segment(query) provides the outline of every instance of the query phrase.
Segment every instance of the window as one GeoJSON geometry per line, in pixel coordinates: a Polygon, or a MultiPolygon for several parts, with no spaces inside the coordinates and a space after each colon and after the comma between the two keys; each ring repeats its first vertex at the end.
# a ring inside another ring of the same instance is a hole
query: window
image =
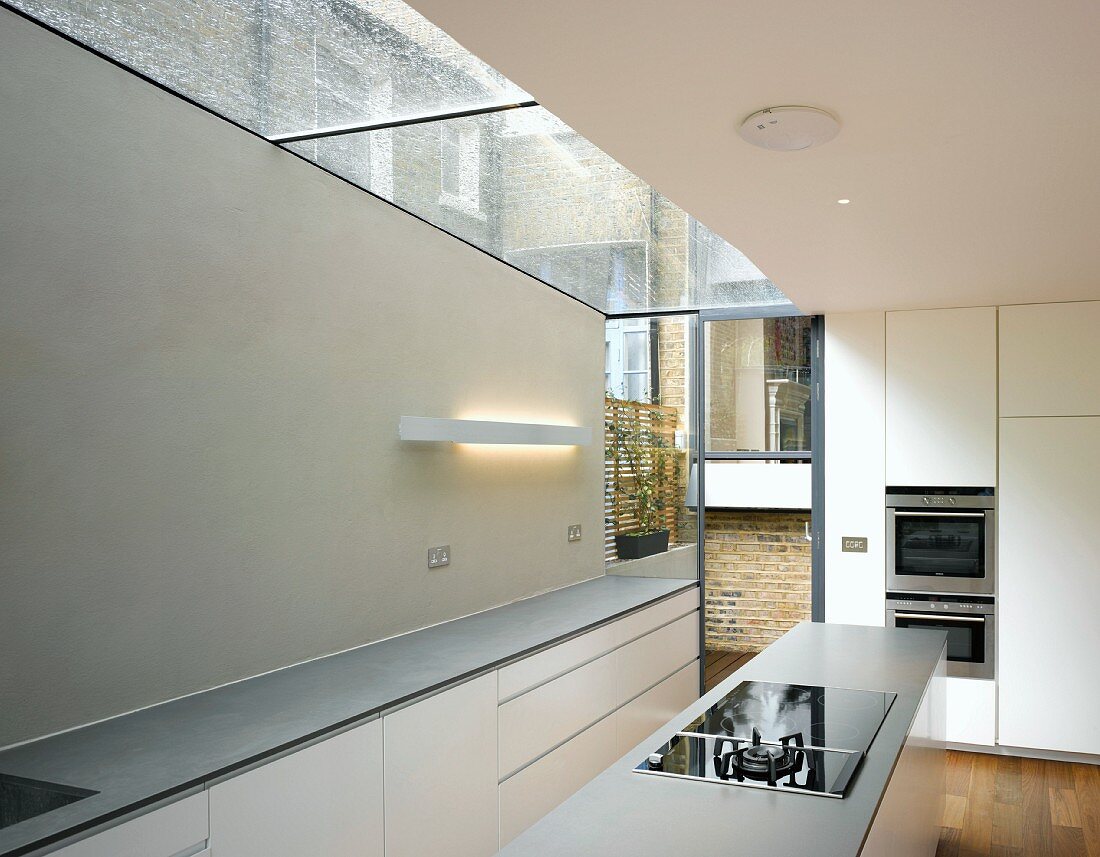
{"type": "Polygon", "coordinates": [[[633,401],[650,402],[653,397],[650,361],[651,340],[650,321],[646,319],[611,320],[607,323],[605,337],[605,391],[614,397],[633,401]]]}
{"type": "Polygon", "coordinates": [[[480,187],[481,151],[480,128],[476,123],[455,121],[440,123],[440,163],[441,185],[440,203],[474,215],[480,211],[480,187]]]}

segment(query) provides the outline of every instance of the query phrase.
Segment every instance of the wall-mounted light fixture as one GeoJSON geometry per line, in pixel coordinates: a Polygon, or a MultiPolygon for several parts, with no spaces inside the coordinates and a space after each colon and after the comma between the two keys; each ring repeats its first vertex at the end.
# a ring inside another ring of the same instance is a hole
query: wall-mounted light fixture
{"type": "Polygon", "coordinates": [[[585,446],[592,444],[592,432],[591,428],[573,426],[421,417],[401,416],[399,424],[399,438],[404,441],[450,442],[456,443],[489,444],[560,445],[585,446]]]}

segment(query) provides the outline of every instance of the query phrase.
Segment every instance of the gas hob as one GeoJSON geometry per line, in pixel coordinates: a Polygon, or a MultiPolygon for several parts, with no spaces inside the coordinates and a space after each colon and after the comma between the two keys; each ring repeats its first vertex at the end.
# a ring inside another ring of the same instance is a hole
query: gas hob
{"type": "Polygon", "coordinates": [[[896,697],[895,693],[814,686],[744,681],[703,714],[686,724],[666,743],[635,768],[637,773],[842,798],[896,697]]]}

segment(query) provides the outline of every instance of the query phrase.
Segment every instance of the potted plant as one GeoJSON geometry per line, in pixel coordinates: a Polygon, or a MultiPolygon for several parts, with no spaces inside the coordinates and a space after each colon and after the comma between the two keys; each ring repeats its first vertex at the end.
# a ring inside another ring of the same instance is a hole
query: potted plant
{"type": "Polygon", "coordinates": [[[674,449],[660,428],[667,415],[659,408],[608,396],[608,406],[606,459],[614,463],[607,487],[615,522],[620,525],[626,523],[630,529],[615,536],[617,554],[620,559],[635,559],[667,551],[670,531],[663,523],[663,512],[667,507],[666,498],[671,486],[670,466],[674,459],[674,449]]]}

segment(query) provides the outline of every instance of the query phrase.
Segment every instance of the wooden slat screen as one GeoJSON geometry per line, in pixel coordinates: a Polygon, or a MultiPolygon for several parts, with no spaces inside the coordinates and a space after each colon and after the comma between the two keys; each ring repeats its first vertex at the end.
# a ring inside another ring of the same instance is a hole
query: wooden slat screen
{"type": "MultiPolygon", "coordinates": [[[[616,494],[630,494],[634,481],[627,464],[618,460],[612,453],[612,442],[616,425],[638,419],[639,425],[665,440],[667,454],[664,466],[667,477],[661,491],[666,507],[658,513],[660,524],[671,531],[670,541],[677,542],[678,509],[683,504],[685,451],[674,447],[679,412],[673,407],[627,401],[606,397],[605,402],[605,526],[605,560],[610,561],[617,559],[615,540],[616,534],[636,531],[640,523],[633,514],[616,515],[616,494]]],[[[652,467],[652,462],[642,467],[652,467]]]]}

